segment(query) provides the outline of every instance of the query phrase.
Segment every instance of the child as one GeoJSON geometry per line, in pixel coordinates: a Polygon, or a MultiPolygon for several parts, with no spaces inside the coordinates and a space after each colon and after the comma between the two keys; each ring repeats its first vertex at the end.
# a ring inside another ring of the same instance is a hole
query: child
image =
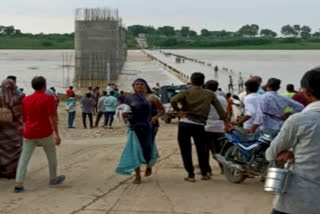
{"type": "Polygon", "coordinates": [[[67,100],[66,103],[66,109],[68,112],[68,128],[74,128],[73,125],[74,119],[75,121],[76,109],[76,102],[75,95],[73,92],[67,100]]]}

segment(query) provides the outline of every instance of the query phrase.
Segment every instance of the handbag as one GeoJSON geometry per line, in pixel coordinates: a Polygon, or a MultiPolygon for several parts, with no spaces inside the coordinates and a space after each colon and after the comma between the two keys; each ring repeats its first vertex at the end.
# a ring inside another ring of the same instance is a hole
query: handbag
{"type": "Polygon", "coordinates": [[[3,96],[0,96],[0,125],[5,125],[13,122],[13,114],[11,109],[6,107],[5,106],[3,102],[3,96]]]}

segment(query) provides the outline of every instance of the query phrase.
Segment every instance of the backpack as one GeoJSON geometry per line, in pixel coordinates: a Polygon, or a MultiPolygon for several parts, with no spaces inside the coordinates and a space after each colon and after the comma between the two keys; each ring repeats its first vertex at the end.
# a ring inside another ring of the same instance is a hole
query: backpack
{"type": "Polygon", "coordinates": [[[5,125],[13,122],[13,115],[12,110],[4,106],[3,99],[3,98],[4,97],[0,96],[0,125],[5,125]]]}

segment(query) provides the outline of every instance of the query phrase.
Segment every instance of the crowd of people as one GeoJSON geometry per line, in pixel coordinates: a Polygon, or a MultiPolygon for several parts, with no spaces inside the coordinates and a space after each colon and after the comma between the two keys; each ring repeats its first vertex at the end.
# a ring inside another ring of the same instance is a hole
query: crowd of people
{"type": "Polygon", "coordinates": [[[99,126],[100,121],[103,116],[104,119],[103,127],[112,129],[112,126],[117,106],[125,101],[125,94],[123,91],[119,91],[118,87],[114,84],[109,84],[101,94],[99,86],[94,88],[88,86],[88,89],[84,96],[79,100],[76,99],[75,91],[73,90],[73,86],[70,86],[68,90],[66,90],[66,99],[67,97],[66,106],[66,110],[68,113],[68,128],[75,128],[74,123],[76,115],[77,108],[76,107],[78,103],[81,105],[83,128],[87,128],[87,118],[89,118],[89,124],[90,128],[94,128],[99,126]],[[94,120],[93,116],[96,116],[95,121],[94,120]]]}
{"type": "Polygon", "coordinates": [[[281,80],[274,78],[269,79],[263,88],[261,77],[255,76],[245,82],[245,91],[241,96],[241,104],[244,109],[241,116],[230,124],[230,114],[232,114],[232,94],[217,93],[218,83],[212,79],[205,83],[205,76],[201,73],[194,73],[191,77],[191,88],[180,93],[171,99],[171,104],[174,109],[179,112],[179,121],[178,140],[182,158],[187,175],[184,181],[195,182],[195,175],[192,160],[192,152],[191,139],[193,137],[203,181],[211,178],[212,172],[209,162],[209,150],[213,153],[219,151],[219,143],[217,139],[233,126],[243,126],[243,133],[259,133],[267,130],[277,134],[277,136],[266,153],[266,157],[270,162],[275,161],[283,163],[291,162],[292,179],[288,183],[286,194],[281,194],[276,197],[272,213],[277,214],[309,213],[314,214],[318,213],[320,209],[319,203],[317,203],[317,195],[320,191],[320,155],[320,124],[319,120],[320,112],[320,68],[315,68],[305,74],[302,79],[300,92],[296,92],[292,84],[287,85],[287,93],[282,95],[278,93],[281,86],[281,80]]]}
{"type": "MultiPolygon", "coordinates": [[[[320,191],[320,134],[320,83],[320,68],[315,68],[305,74],[301,81],[301,90],[297,92],[292,84],[286,85],[287,92],[282,95],[278,92],[281,86],[281,80],[274,78],[269,78],[264,86],[261,77],[253,76],[244,83],[245,92],[237,96],[243,109],[243,113],[232,120],[234,97],[231,93],[225,94],[219,87],[219,83],[214,80],[205,80],[204,74],[198,72],[191,74],[191,88],[182,91],[171,98],[171,106],[179,114],[178,133],[178,142],[183,164],[187,174],[184,180],[188,182],[196,182],[196,175],[192,158],[192,138],[196,148],[202,181],[210,180],[213,174],[210,164],[210,151],[214,154],[221,150],[218,139],[235,126],[243,127],[243,133],[258,133],[265,130],[270,130],[278,135],[266,152],[266,156],[269,161],[285,162],[290,160],[294,163],[290,169],[294,175],[288,186],[288,193],[278,196],[275,203],[273,213],[316,213],[320,208],[317,202],[317,195],[320,191]]],[[[0,102],[0,177],[16,178],[15,192],[23,192],[27,166],[34,150],[38,146],[42,146],[48,158],[49,166],[50,185],[60,185],[65,179],[64,175],[57,176],[57,163],[55,147],[61,143],[57,121],[57,109],[58,101],[53,90],[46,90],[46,79],[40,76],[33,78],[31,84],[35,92],[25,97],[16,85],[16,78],[10,76],[1,83],[0,102]]],[[[81,106],[83,127],[87,128],[87,116],[90,128],[98,127],[102,116],[104,116],[103,128],[112,128],[115,113],[119,111],[125,120],[129,131],[128,140],[116,172],[123,174],[129,174],[135,172],[134,184],[141,184],[141,165],[146,164],[145,176],[150,176],[157,157],[157,150],[155,141],[159,126],[159,119],[165,112],[165,108],[144,79],[139,78],[132,83],[133,93],[127,94],[120,92],[115,84],[109,84],[101,94],[99,87],[94,88],[90,87],[84,96],[78,101],[72,86],[66,91],[66,110],[68,114],[68,128],[74,128],[74,123],[78,102],[81,106]]],[[[224,167],[220,165],[222,174],[224,167]]]]}

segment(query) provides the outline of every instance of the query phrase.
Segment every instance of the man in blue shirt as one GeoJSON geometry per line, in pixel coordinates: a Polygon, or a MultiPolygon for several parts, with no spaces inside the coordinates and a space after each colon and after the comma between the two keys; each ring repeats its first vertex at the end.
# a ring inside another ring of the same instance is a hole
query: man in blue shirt
{"type": "Polygon", "coordinates": [[[253,80],[257,82],[258,82],[259,86],[258,92],[257,93],[261,95],[265,94],[265,90],[261,87],[262,82],[262,78],[259,76],[255,76],[251,77],[251,80],[253,80]]]}
{"type": "Polygon", "coordinates": [[[114,119],[114,117],[118,103],[117,99],[114,95],[114,91],[111,91],[109,96],[104,100],[104,104],[106,108],[105,115],[106,120],[105,123],[105,124],[106,129],[109,125],[109,128],[112,128],[112,124],[114,119]]]}
{"type": "Polygon", "coordinates": [[[286,97],[282,96],[277,92],[280,88],[281,80],[274,78],[269,78],[267,85],[267,92],[260,98],[258,103],[256,116],[253,127],[250,132],[254,133],[258,127],[262,130],[269,129],[279,131],[282,125],[283,121],[284,111],[287,107],[291,107],[293,109],[293,113],[300,112],[304,109],[303,105],[293,100],[286,97]]]}

